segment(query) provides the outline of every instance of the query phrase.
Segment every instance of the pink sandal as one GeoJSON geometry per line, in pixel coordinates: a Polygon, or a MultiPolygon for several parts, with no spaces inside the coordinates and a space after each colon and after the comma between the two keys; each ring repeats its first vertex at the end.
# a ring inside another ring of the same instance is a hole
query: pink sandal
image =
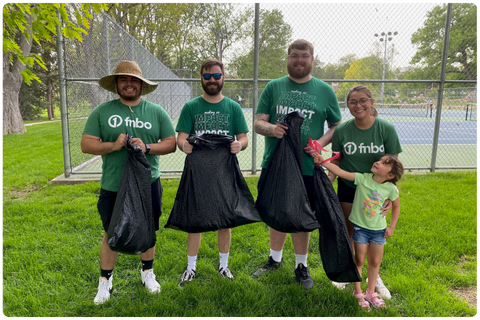
{"type": "MultiPolygon", "coordinates": [[[[366,300],[362,301],[358,301],[358,303],[362,310],[369,312],[370,310],[370,306],[368,301],[366,300]]],[[[364,297],[366,296],[362,293],[356,294],[355,293],[354,291],[354,297],[358,300],[366,298],[364,297]]]]}
{"type": "Polygon", "coordinates": [[[375,309],[382,309],[386,308],[386,305],[383,299],[378,298],[378,294],[374,292],[375,293],[370,294],[367,290],[365,294],[365,299],[370,302],[375,309]]]}

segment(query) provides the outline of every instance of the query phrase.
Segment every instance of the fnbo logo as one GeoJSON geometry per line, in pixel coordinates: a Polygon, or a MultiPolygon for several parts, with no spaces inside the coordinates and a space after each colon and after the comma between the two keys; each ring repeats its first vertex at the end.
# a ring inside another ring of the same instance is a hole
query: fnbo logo
{"type": "Polygon", "coordinates": [[[113,129],[122,125],[123,121],[125,121],[125,127],[142,128],[151,129],[152,127],[151,123],[149,122],[144,122],[140,120],[137,117],[135,120],[128,117],[123,120],[120,116],[116,115],[113,115],[108,119],[108,123],[113,129]]]}
{"type": "Polygon", "coordinates": [[[357,148],[357,145],[353,142],[349,142],[344,145],[344,152],[349,155],[352,155],[356,153],[358,148],[359,153],[362,154],[371,154],[384,153],[384,149],[385,150],[383,145],[378,146],[373,144],[373,142],[369,145],[364,145],[363,141],[357,148]]]}
{"type": "Polygon", "coordinates": [[[356,144],[352,142],[349,142],[344,145],[344,152],[349,155],[355,154],[357,148],[356,144]]]}
{"type": "Polygon", "coordinates": [[[122,118],[118,115],[113,115],[109,118],[108,123],[112,128],[114,128],[119,127],[123,122],[122,118]]]}

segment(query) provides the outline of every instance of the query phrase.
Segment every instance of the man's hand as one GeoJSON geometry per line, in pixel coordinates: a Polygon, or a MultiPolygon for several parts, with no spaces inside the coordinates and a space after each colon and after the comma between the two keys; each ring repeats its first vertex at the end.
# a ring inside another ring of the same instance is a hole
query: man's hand
{"type": "Polygon", "coordinates": [[[310,147],[312,146],[307,145],[307,146],[303,148],[303,150],[304,152],[312,157],[315,157],[317,153],[314,148],[310,147]]]}
{"type": "Polygon", "coordinates": [[[286,130],[288,130],[288,127],[279,123],[278,122],[275,126],[274,130],[274,134],[277,139],[279,139],[283,138],[284,135],[286,135],[286,130]]]}
{"type": "Polygon", "coordinates": [[[118,137],[116,141],[114,142],[114,146],[113,150],[115,151],[119,151],[120,150],[124,147],[126,147],[126,145],[127,137],[125,133],[121,133],[118,137]]]}
{"type": "Polygon", "coordinates": [[[183,148],[182,148],[185,153],[188,154],[192,153],[193,149],[193,145],[192,145],[187,141],[186,140],[183,144],[183,148]]]}
{"type": "Polygon", "coordinates": [[[141,147],[141,148],[144,154],[146,152],[146,148],[144,142],[139,138],[131,138],[130,140],[130,144],[131,143],[140,147],[141,147]]]}
{"type": "Polygon", "coordinates": [[[235,141],[230,144],[230,150],[232,154],[236,154],[240,152],[242,149],[242,145],[240,141],[235,141]]]}

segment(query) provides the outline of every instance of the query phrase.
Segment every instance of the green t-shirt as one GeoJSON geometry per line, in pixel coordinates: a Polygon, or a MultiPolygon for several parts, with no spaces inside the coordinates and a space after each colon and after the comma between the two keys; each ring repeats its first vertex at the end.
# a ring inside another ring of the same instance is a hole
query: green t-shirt
{"type": "MultiPolygon", "coordinates": [[[[270,81],[264,89],[260,97],[256,113],[259,114],[269,114],[269,123],[276,124],[276,119],[282,119],[291,112],[298,111],[304,114],[305,118],[301,128],[302,142],[303,146],[307,146],[308,138],[319,139],[324,133],[325,120],[329,123],[334,123],[338,122],[342,119],[340,110],[336,96],[331,86],[324,82],[314,77],[309,81],[305,83],[297,83],[286,76],[281,78],[270,81]]],[[[278,139],[274,137],[265,137],[265,147],[263,159],[261,166],[265,169],[268,165],[278,139]]],[[[303,159],[303,175],[313,175],[314,163],[313,157],[304,154],[303,159]]]]}
{"type": "MultiPolygon", "coordinates": [[[[390,123],[380,118],[375,118],[375,122],[369,129],[363,130],[358,128],[355,124],[353,119],[343,123],[336,127],[332,139],[332,151],[342,152],[342,158],[340,167],[344,170],[349,172],[370,173],[373,163],[379,160],[380,156],[387,154],[400,154],[402,150],[398,136],[394,126],[390,123]]],[[[355,189],[355,184],[351,181],[343,179],[346,184],[355,189]]]]}
{"type": "Polygon", "coordinates": [[[182,109],[175,131],[199,135],[206,133],[211,134],[217,134],[235,136],[235,135],[248,132],[248,126],[246,122],[241,108],[239,104],[225,96],[219,103],[208,103],[203,97],[199,96],[187,102],[182,109]]]}
{"type": "Polygon", "coordinates": [[[355,173],[355,185],[357,186],[351,212],[349,219],[351,222],[363,228],[371,230],[384,230],[387,226],[386,219],[380,214],[383,203],[387,199],[393,201],[397,199],[399,195],[399,192],[396,186],[390,182],[385,182],[381,184],[374,181],[372,173],[355,173]]]}
{"type": "MultiPolygon", "coordinates": [[[[116,141],[119,135],[127,132],[136,138],[140,138],[145,143],[156,143],[160,140],[175,135],[172,123],[166,111],[159,105],[143,100],[136,106],[132,106],[133,114],[130,110],[128,106],[122,103],[117,99],[99,105],[92,111],[87,120],[84,129],[82,133],[98,137],[104,142],[112,142],[116,141]]],[[[102,175],[100,183],[103,189],[114,192],[118,191],[121,176],[126,158],[127,152],[126,147],[122,149],[102,156],[102,175]]],[[[161,174],[158,169],[159,167],[159,156],[148,154],[146,156],[151,168],[152,182],[156,180],[161,174]]]]}

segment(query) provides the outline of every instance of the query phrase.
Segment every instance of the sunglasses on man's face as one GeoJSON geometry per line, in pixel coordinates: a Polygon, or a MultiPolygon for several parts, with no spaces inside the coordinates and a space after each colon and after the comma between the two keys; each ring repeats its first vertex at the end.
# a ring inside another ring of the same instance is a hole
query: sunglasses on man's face
{"type": "Polygon", "coordinates": [[[219,80],[221,78],[222,74],[223,73],[205,73],[203,74],[202,75],[203,79],[206,80],[210,80],[213,75],[214,80],[219,80]]]}

